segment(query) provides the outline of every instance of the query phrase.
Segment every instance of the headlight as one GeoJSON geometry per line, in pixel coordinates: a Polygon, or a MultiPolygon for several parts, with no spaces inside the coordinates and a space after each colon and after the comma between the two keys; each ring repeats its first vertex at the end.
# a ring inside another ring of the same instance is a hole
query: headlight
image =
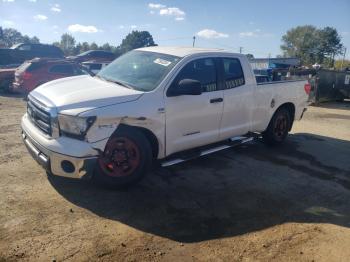
{"type": "Polygon", "coordinates": [[[95,122],[96,118],[95,116],[89,117],[81,117],[65,115],[59,114],[58,117],[59,126],[61,134],[78,138],[84,138],[85,135],[88,130],[93,124],[95,122]]]}

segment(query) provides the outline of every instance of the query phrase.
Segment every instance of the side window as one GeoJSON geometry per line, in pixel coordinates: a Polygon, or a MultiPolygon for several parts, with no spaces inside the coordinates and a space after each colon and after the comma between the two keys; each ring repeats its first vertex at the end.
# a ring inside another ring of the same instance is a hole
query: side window
{"type": "Polygon", "coordinates": [[[73,73],[73,69],[71,65],[57,65],[53,66],[50,70],[51,73],[63,74],[67,74],[72,75],[73,73]]]}
{"type": "Polygon", "coordinates": [[[23,51],[27,51],[31,50],[31,46],[29,45],[21,45],[18,49],[23,51]]]}
{"type": "Polygon", "coordinates": [[[175,84],[178,84],[181,80],[185,79],[189,79],[198,80],[201,84],[202,88],[202,92],[211,92],[217,90],[217,76],[215,62],[213,58],[202,58],[204,59],[199,59],[188,63],[180,72],[176,78],[175,84]]]}
{"type": "Polygon", "coordinates": [[[239,60],[235,58],[223,58],[224,74],[224,87],[225,89],[229,89],[244,85],[245,83],[244,74],[239,60]]]}

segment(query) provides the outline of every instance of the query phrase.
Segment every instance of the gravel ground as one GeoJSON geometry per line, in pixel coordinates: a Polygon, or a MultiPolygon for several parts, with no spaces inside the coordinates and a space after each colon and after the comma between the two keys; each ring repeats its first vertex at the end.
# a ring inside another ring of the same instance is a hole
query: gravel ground
{"type": "Polygon", "coordinates": [[[310,107],[303,120],[295,123],[291,134],[285,144],[278,148],[270,148],[258,141],[241,147],[227,150],[169,168],[156,170],[138,185],[125,191],[102,190],[87,182],[48,176],[32,159],[21,142],[19,122],[26,106],[21,98],[0,96],[0,261],[24,260],[33,261],[84,261],[91,260],[114,261],[325,261],[349,261],[350,257],[350,101],[340,104],[328,103],[320,107],[310,107]]]}

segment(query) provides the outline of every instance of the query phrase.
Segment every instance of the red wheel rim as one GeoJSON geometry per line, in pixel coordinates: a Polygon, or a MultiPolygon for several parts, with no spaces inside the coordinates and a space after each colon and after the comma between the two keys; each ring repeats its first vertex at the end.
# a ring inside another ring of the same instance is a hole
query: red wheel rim
{"type": "Polygon", "coordinates": [[[136,169],[139,165],[140,161],[140,152],[138,147],[133,141],[128,138],[124,137],[117,137],[109,140],[104,151],[103,155],[99,157],[98,162],[99,166],[106,175],[114,177],[119,177],[128,176],[132,174],[136,169]]]}
{"type": "Polygon", "coordinates": [[[276,120],[275,122],[274,129],[274,134],[278,139],[282,139],[286,133],[288,128],[288,121],[286,116],[284,115],[279,115],[276,120]]]}

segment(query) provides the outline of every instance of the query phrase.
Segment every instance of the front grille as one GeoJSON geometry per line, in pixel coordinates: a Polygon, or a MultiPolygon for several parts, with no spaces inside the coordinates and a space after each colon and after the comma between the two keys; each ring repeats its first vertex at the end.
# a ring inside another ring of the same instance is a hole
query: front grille
{"type": "Polygon", "coordinates": [[[46,111],[35,103],[29,99],[28,98],[27,108],[27,112],[30,119],[33,123],[36,126],[42,131],[46,134],[50,135],[51,137],[52,133],[51,122],[50,113],[46,111]]]}

